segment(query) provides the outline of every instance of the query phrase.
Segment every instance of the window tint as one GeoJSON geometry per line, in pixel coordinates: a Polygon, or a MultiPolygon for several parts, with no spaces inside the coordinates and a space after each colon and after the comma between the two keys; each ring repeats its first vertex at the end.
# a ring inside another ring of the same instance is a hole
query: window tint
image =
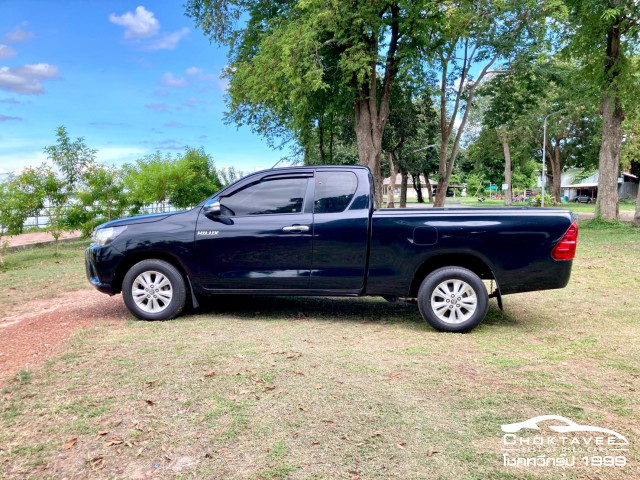
{"type": "Polygon", "coordinates": [[[344,211],[348,206],[353,198],[357,185],[357,180],[356,175],[351,172],[318,172],[316,175],[316,185],[315,192],[314,213],[336,213],[344,211]]]}
{"type": "Polygon", "coordinates": [[[287,178],[267,180],[250,186],[221,199],[221,214],[225,216],[237,216],[294,213],[302,213],[308,178],[287,178]]]}

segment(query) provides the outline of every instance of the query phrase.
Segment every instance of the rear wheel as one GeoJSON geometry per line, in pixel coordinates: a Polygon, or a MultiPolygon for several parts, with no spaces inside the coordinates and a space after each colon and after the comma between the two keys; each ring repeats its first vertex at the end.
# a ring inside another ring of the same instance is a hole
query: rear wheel
{"type": "Polygon", "coordinates": [[[440,331],[453,332],[467,332],[476,327],[485,318],[488,308],[488,293],[481,279],[474,273],[467,269],[459,267],[445,267],[434,271],[425,278],[418,292],[418,304],[421,315],[431,326],[440,331]]]}
{"type": "Polygon", "coordinates": [[[144,320],[165,320],[173,318],[180,314],[186,304],[186,288],[184,279],[180,272],[172,265],[166,261],[155,259],[148,259],[135,264],[127,273],[123,280],[122,292],[125,304],[131,313],[138,318],[144,320]]]}

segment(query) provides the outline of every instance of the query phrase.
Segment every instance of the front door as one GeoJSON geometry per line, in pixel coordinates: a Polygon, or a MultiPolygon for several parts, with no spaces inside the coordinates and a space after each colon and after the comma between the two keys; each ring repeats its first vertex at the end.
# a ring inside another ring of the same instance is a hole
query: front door
{"type": "Polygon", "coordinates": [[[201,264],[201,283],[207,290],[304,290],[308,287],[312,258],[313,226],[312,205],[305,205],[308,190],[312,188],[312,174],[305,175],[271,176],[216,199],[220,204],[220,216],[212,219],[200,213],[196,230],[196,245],[201,264]]]}

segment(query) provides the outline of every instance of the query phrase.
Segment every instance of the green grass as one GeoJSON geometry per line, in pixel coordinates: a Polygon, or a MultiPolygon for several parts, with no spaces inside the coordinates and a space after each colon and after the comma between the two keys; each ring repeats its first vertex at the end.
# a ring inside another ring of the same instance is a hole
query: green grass
{"type": "MultiPolygon", "coordinates": [[[[497,207],[504,207],[504,200],[486,199],[485,202],[478,202],[476,197],[466,196],[468,197],[455,197],[455,199],[446,199],[448,200],[452,200],[462,205],[474,207],[486,206],[497,207]]],[[[595,213],[595,204],[590,204],[570,202],[563,202],[562,204],[556,207],[559,208],[568,209],[580,213],[595,213]]],[[[631,200],[624,200],[620,202],[619,207],[620,212],[635,212],[635,201],[631,200]]],[[[512,206],[530,206],[530,204],[523,202],[514,202],[512,206]]]]}
{"type": "Polygon", "coordinates": [[[61,242],[59,248],[59,255],[56,257],[54,247],[40,247],[9,252],[4,255],[5,264],[0,268],[0,316],[4,315],[10,307],[24,303],[26,299],[30,300],[37,299],[51,298],[59,294],[62,289],[74,290],[86,287],[87,282],[84,273],[84,250],[88,245],[88,241],[83,240],[68,242],[61,242]]]}
{"type": "MultiPolygon", "coordinates": [[[[195,313],[167,322],[138,322],[125,315],[119,324],[99,324],[78,334],[68,349],[39,369],[21,373],[0,392],[0,478],[131,478],[152,470],[157,478],[287,479],[539,479],[635,478],[639,467],[640,401],[637,390],[640,368],[640,229],[627,226],[607,227],[582,223],[572,280],[566,289],[506,296],[504,313],[492,301],[486,321],[469,335],[436,333],[419,319],[416,305],[401,302],[390,304],[380,299],[304,298],[256,298],[216,299],[195,313]],[[616,430],[631,439],[630,467],[623,469],[515,469],[502,466],[500,425],[547,414],[563,415],[575,421],[616,430]],[[176,471],[179,458],[192,460],[188,469],[176,471]]],[[[21,266],[26,271],[40,269],[39,262],[21,266]]],[[[67,290],[58,280],[54,292],[67,290]]]]}

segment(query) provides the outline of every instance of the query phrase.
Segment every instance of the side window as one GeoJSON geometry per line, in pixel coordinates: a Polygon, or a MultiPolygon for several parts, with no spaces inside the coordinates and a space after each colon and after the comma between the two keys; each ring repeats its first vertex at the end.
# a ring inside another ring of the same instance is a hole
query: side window
{"type": "Polygon", "coordinates": [[[302,213],[304,201],[307,188],[308,178],[285,178],[268,180],[251,185],[228,196],[220,199],[221,207],[221,215],[226,216],[238,216],[295,213],[302,213]]]}
{"type": "Polygon", "coordinates": [[[357,178],[355,174],[351,172],[318,172],[316,175],[316,181],[314,205],[314,213],[338,213],[344,211],[349,205],[352,200],[357,187],[357,178]]]}

